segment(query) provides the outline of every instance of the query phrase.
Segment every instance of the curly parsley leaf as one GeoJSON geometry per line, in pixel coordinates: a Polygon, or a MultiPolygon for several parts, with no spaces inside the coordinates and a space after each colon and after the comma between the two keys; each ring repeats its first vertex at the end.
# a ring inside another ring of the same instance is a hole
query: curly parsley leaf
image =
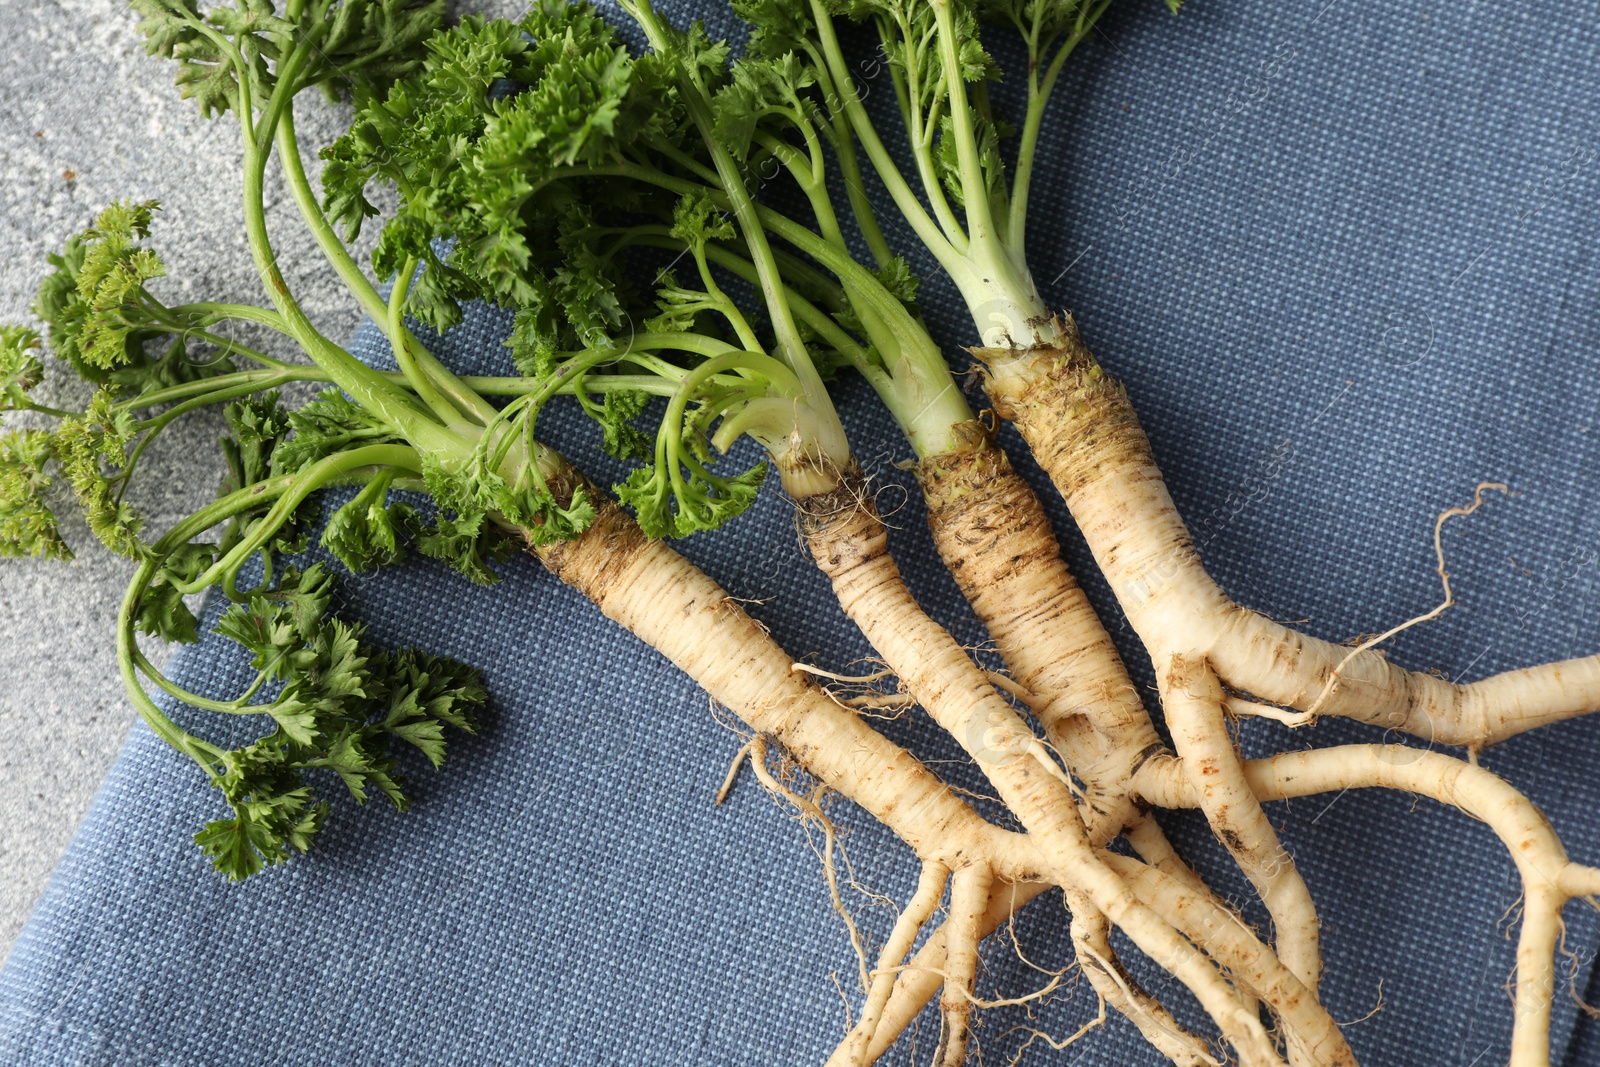
{"type": "Polygon", "coordinates": [[[143,559],[148,550],[139,537],[144,519],[120,497],[128,451],[137,435],[131,413],[115,408],[113,391],[104,388],[95,393],[87,411],[81,416],[63,419],[54,435],[53,452],[74,491],[92,531],[109,548],[122,555],[143,559]]]}
{"type": "Polygon", "coordinates": [[[650,436],[640,430],[633,422],[644,410],[651,397],[646,392],[635,390],[613,390],[606,393],[602,403],[596,405],[580,387],[577,394],[585,410],[602,429],[602,448],[608,455],[620,460],[648,460],[653,454],[654,443],[650,436]]]}
{"type": "MultiPolygon", "coordinates": [[[[977,154],[986,193],[992,195],[1004,185],[1005,169],[1000,150],[1000,141],[1014,132],[1009,126],[975,114],[971,117],[977,154]]],[[[938,142],[933,157],[936,171],[952,203],[959,207],[965,207],[965,190],[958,155],[957,138],[953,122],[948,115],[940,121],[938,142]]]]}
{"type": "Polygon", "coordinates": [[[61,559],[73,559],[73,554],[60,536],[56,518],[45,502],[44,494],[53,481],[44,469],[55,453],[55,441],[51,434],[38,430],[21,430],[0,434],[0,557],[34,556],[61,559]]]}
{"type": "Polygon", "coordinates": [[[322,392],[313,400],[287,415],[291,435],[277,444],[272,453],[271,470],[276,475],[296,473],[322,459],[351,447],[399,440],[388,424],[334,388],[322,392]]]}
{"type": "Polygon", "coordinates": [[[136,395],[235,371],[232,361],[226,357],[192,358],[185,330],[200,324],[196,314],[184,314],[166,306],[148,292],[145,283],[165,273],[157,253],[136,243],[148,237],[158,204],[154,201],[118,201],[103,210],[92,227],[69,239],[60,253],[46,257],[53,269],[41,282],[32,310],[46,324],[49,349],[86,381],[119,386],[136,395]],[[145,351],[150,342],[164,335],[171,336],[162,355],[152,357],[145,351]]]}
{"type": "Polygon", "coordinates": [[[620,501],[634,509],[640,527],[649,537],[685,537],[700,531],[715,529],[741,514],[754,502],[767,472],[767,463],[763,461],[738,475],[727,477],[715,476],[698,463],[689,461],[687,475],[675,479],[664,463],[635,469],[626,482],[613,487],[620,501]]]}
{"type": "Polygon", "coordinates": [[[142,594],[133,622],[137,630],[172,642],[191,643],[199,639],[198,621],[185,602],[183,593],[173,581],[192,582],[214,562],[217,553],[213,545],[197,543],[183,545],[165,559],[160,569],[142,594]]]}
{"type": "Polygon", "coordinates": [[[449,471],[436,462],[424,460],[424,483],[440,510],[433,527],[424,529],[415,542],[420,553],[443,560],[475,582],[487,585],[499,580],[488,564],[508,559],[520,547],[500,523],[513,525],[523,539],[535,545],[573,539],[587,529],[597,513],[583,485],[553,487],[540,483],[512,485],[490,468],[481,453],[465,471],[449,471]]]}
{"type": "Polygon", "coordinates": [[[195,0],[129,0],[142,19],[139,25],[148,53],[174,59],[178,66],[175,81],[185,99],[195,99],[203,117],[217,116],[238,106],[241,76],[262,100],[278,85],[278,67],[295,53],[293,94],[316,85],[332,96],[342,91],[380,92],[419,63],[422,43],[439,29],[446,10],[445,0],[308,0],[292,18],[281,17],[273,0],[239,0],[214,5],[202,12],[195,0]]]}
{"type": "Polygon", "coordinates": [[[351,500],[333,512],[320,542],[352,573],[367,571],[394,563],[404,555],[404,534],[417,535],[423,527],[415,509],[403,501],[388,502],[390,477],[378,476],[351,500]]]}
{"type": "Polygon", "coordinates": [[[407,308],[427,321],[449,325],[458,316],[452,301],[476,297],[525,311],[514,350],[525,366],[537,361],[542,350],[620,323],[615,282],[595,259],[585,211],[555,177],[568,167],[623,162],[630,147],[648,141],[673,141],[683,121],[669,70],[653,55],[633,59],[589,5],[542,0],[518,23],[470,17],[428,43],[428,58],[420,70],[393,85],[385,96],[359,97],[357,115],[348,133],[325,152],[326,208],[353,234],[375,211],[365,192],[374,180],[392,184],[400,192],[401,207],[386,225],[374,255],[374,269],[386,276],[414,257],[424,272],[407,308]],[[438,241],[451,242],[448,255],[435,252],[438,241]],[[570,313],[577,320],[569,329],[557,319],[570,313]]]}
{"type": "Polygon", "coordinates": [[[80,236],[81,259],[76,260],[73,280],[77,305],[57,315],[58,321],[73,331],[75,352],[80,362],[107,372],[138,357],[137,344],[146,282],[165,275],[165,268],[156,252],[135,242],[149,237],[151,221],[160,204],[154,201],[116,201],[101,212],[94,225],[80,236]]]}
{"type": "Polygon", "coordinates": [[[0,324],[0,411],[27,408],[30,404],[27,394],[43,379],[43,366],[36,353],[41,348],[42,338],[37,330],[22,326],[0,324]]]}
{"type": "Polygon", "coordinates": [[[374,789],[403,811],[408,805],[393,746],[397,742],[418,749],[436,768],[444,761],[448,727],[472,732],[487,697],[477,672],[463,664],[414,649],[387,651],[364,643],[362,629],[326,616],[330,592],[329,577],[317,565],[305,571],[287,570],[277,588],[231,608],[216,629],[252,653],[252,665],[283,683],[277,697],[262,709],[275,723],[273,734],[223,754],[223,772],[217,780],[232,817],[208,823],[194,838],[218,871],[239,881],[308,849],[330,808],[315,799],[304,772],[321,769],[335,773],[357,802],[364,802],[374,789]]]}

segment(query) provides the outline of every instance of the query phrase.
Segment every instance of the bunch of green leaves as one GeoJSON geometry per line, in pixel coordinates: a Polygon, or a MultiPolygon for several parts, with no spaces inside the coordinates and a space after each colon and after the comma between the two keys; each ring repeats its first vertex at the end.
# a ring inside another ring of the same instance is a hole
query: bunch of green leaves
{"type": "Polygon", "coordinates": [[[515,365],[527,376],[541,378],[553,373],[560,351],[606,344],[630,319],[625,305],[632,302],[628,282],[618,269],[612,252],[604,247],[606,235],[616,231],[596,225],[591,206],[569,198],[544,220],[550,231],[544,235],[556,253],[518,282],[522,288],[508,342],[515,365]]]}
{"type": "Polygon", "coordinates": [[[131,412],[116,405],[113,385],[97,390],[84,414],[62,419],[53,436],[51,450],[72,487],[92,532],[112,551],[134,558],[143,558],[149,549],[139,537],[145,520],[123,499],[130,471],[129,454],[138,432],[131,412]]]}
{"type": "Polygon", "coordinates": [[[238,109],[241,98],[240,70],[250,71],[246,88],[263,101],[277,89],[289,96],[315,85],[331,95],[341,91],[376,91],[414,68],[416,45],[437,30],[445,13],[445,0],[290,0],[281,14],[275,0],[238,0],[201,7],[197,0],[129,0],[142,19],[139,27],[149,53],[177,60],[176,81],[185,99],[194,99],[204,117],[238,109]],[[297,60],[292,64],[282,62],[291,52],[297,60]]]}
{"type": "MultiPolygon", "coordinates": [[[[332,512],[320,543],[353,574],[389,565],[403,559],[408,541],[425,556],[440,559],[478,584],[490,584],[498,579],[489,564],[503,561],[516,550],[516,542],[501,525],[490,520],[496,500],[463,502],[462,487],[472,480],[434,465],[428,486],[439,506],[431,523],[408,501],[393,497],[395,471],[378,472],[350,500],[332,512]]],[[[326,390],[297,410],[283,411],[274,392],[229,405],[224,411],[233,435],[221,442],[231,471],[224,491],[253,486],[270,478],[297,474],[337,453],[367,445],[400,442],[393,428],[336,389],[326,390]]],[[[276,534],[266,549],[271,554],[293,554],[306,548],[306,535],[322,508],[309,499],[276,534]]],[[[221,552],[244,538],[269,509],[265,506],[234,518],[223,537],[221,552]]]]}
{"type": "Polygon", "coordinates": [[[404,500],[389,500],[389,491],[395,477],[391,471],[376,476],[349,501],[331,514],[321,544],[351,572],[358,573],[393,564],[403,557],[405,539],[429,536],[415,508],[404,500]]]}
{"type": "Polygon", "coordinates": [[[27,394],[43,380],[44,368],[37,354],[43,343],[38,330],[25,326],[0,324],[0,412],[25,409],[32,406],[27,394]]]}
{"type": "MultiPolygon", "coordinates": [[[[653,441],[633,423],[644,411],[650,395],[638,390],[604,388],[598,402],[589,395],[590,380],[628,369],[633,356],[628,339],[616,339],[578,310],[541,304],[521,312],[510,344],[523,372],[544,382],[568,381],[583,410],[602,430],[601,448],[614,458],[645,463],[613,490],[633,510],[642,529],[651,537],[680,537],[717,528],[745,511],[754,501],[768,469],[762,462],[734,476],[716,475],[709,437],[714,422],[731,417],[764,392],[750,380],[734,384],[712,377],[669,405],[653,441]],[[577,343],[578,353],[558,351],[559,342],[577,343]]],[[[645,368],[681,374],[704,361],[693,342],[670,360],[674,333],[717,342],[732,351],[742,342],[760,347],[745,316],[711,279],[706,256],[710,244],[737,240],[736,226],[702,193],[676,198],[669,227],[650,223],[599,228],[583,213],[560,247],[568,257],[554,273],[559,277],[587,277],[615,300],[617,322],[643,320],[645,335],[666,338],[661,355],[640,362],[645,368]],[[654,234],[683,249],[700,270],[700,286],[680,282],[672,269],[660,269],[653,279],[655,313],[647,318],[642,306],[624,306],[621,299],[635,291],[626,281],[629,255],[649,251],[636,240],[654,234]]]]}
{"type": "MultiPolygon", "coordinates": [[[[1001,79],[1001,70],[982,43],[979,27],[979,5],[970,1],[937,5],[916,0],[848,0],[842,10],[851,19],[870,22],[877,28],[882,52],[888,63],[903,114],[917,138],[932,145],[931,159],[944,191],[957,208],[965,208],[968,196],[976,192],[972,176],[961,167],[962,148],[968,146],[979,162],[983,193],[1003,202],[1005,170],[1000,153],[1001,139],[1015,131],[989,113],[985,83],[1001,79]],[[963,147],[952,110],[961,105],[952,98],[951,73],[969,86],[975,105],[966,117],[971,129],[969,145],[963,147]],[[948,14],[942,24],[938,14],[941,8],[948,14]]],[[[1033,0],[1036,4],[1058,8],[1077,7],[1077,0],[1033,0]]]]}
{"type": "Polygon", "coordinates": [[[53,482],[45,467],[54,456],[54,441],[46,431],[28,429],[0,434],[0,558],[29,555],[69,560],[73,555],[60,536],[55,516],[46,503],[44,494],[53,482]]]}
{"type": "Polygon", "coordinates": [[[775,118],[782,124],[800,125],[815,108],[805,91],[817,83],[815,68],[794,52],[787,51],[777,56],[747,56],[730,64],[730,74],[712,98],[716,137],[736,159],[747,162],[756,133],[764,124],[775,118]]]}
{"type": "MultiPolygon", "coordinates": [[[[0,432],[0,558],[28,555],[65,559],[73,556],[60,536],[55,517],[44,499],[52,480],[45,467],[54,457],[54,442],[49,432],[33,429],[0,432]]],[[[29,393],[43,378],[44,368],[36,353],[42,344],[39,332],[31,328],[0,324],[0,412],[33,408],[29,393]]]]}
{"type": "Polygon", "coordinates": [[[50,350],[69,370],[95,389],[81,413],[36,405],[29,394],[45,375],[39,354],[45,337],[33,327],[0,325],[0,409],[32,410],[60,418],[58,428],[8,434],[0,448],[0,555],[70,556],[44,496],[52,481],[49,464],[56,463],[75,492],[92,532],[117,553],[142,559],[148,552],[140,537],[144,521],[123,497],[138,453],[164,422],[142,422],[136,417],[137,399],[176,386],[234,374],[236,367],[225,357],[198,362],[189,358],[186,335],[199,327],[202,316],[193,309],[168,307],[146,291],[145,283],[166,273],[157,253],[139,243],[149,237],[155,201],[116,201],[100,212],[93,226],[68,240],[62,252],[48,257],[52,268],[40,285],[34,309],[46,327],[50,350]],[[173,338],[158,355],[146,353],[152,342],[167,335],[173,338]],[[135,394],[134,402],[119,399],[126,391],[135,394]]]}
{"type": "Polygon", "coordinates": [[[235,372],[236,366],[224,355],[202,360],[191,358],[190,339],[205,326],[204,315],[190,309],[169,307],[147,291],[146,283],[167,273],[158,253],[139,243],[149,237],[157,201],[115,201],[100,213],[93,226],[67,241],[62,251],[47,257],[53,269],[41,282],[33,309],[47,326],[50,351],[87,382],[120,386],[136,395],[235,372]],[[157,339],[166,339],[165,348],[153,356],[148,350],[157,339]]]}
{"type": "MultiPolygon", "coordinates": [[[[373,264],[384,274],[416,261],[422,268],[407,297],[406,310],[441,329],[459,320],[459,299],[478,298],[516,309],[509,347],[522,373],[546,383],[571,374],[585,411],[599,423],[607,452],[628,459],[655,459],[648,437],[634,425],[648,397],[640,391],[607,389],[591,400],[581,383],[628,364],[628,336],[641,322],[647,332],[694,332],[721,336],[704,313],[728,305],[724,297],[681,285],[670,271],[639,287],[650,269],[620,258],[638,231],[692,233],[698,242],[734,239],[732,223],[708,207],[686,222],[680,197],[619,177],[616,168],[683,169],[671,158],[698,145],[679,100],[671,58],[632,57],[589,6],[546,0],[517,23],[469,19],[431,41],[423,68],[394,84],[384,98],[362,99],[349,132],[325,153],[326,209],[353,234],[377,210],[366,196],[369,184],[381,180],[399,190],[400,208],[386,223],[373,264]],[[590,356],[610,350],[618,355],[611,366],[590,356]]],[[[510,483],[497,472],[510,440],[531,436],[533,420],[545,398],[518,406],[501,433],[487,434],[467,472],[427,471],[429,490],[441,507],[440,537],[418,541],[425,551],[474,543],[496,514],[538,539],[573,536],[593,515],[581,486],[570,497],[533,476],[510,483]]],[[[639,515],[647,530],[676,533],[713,527],[748,506],[765,468],[727,479],[711,475],[704,435],[721,395],[699,396],[685,430],[703,439],[674,449],[696,463],[674,480],[658,463],[617,488],[624,498],[645,505],[639,515]],[[653,506],[662,497],[651,485],[682,488],[678,511],[653,506]]],[[[684,38],[708,77],[725,81],[727,50],[697,30],[684,38]]]]}
{"type": "MultiPolygon", "coordinates": [[[[423,479],[440,512],[436,531],[424,535],[417,544],[424,553],[448,560],[467,576],[482,583],[493,579],[485,564],[492,559],[503,558],[513,547],[504,528],[510,526],[531,545],[549,544],[575,538],[590,526],[596,513],[584,483],[569,473],[554,485],[533,461],[521,464],[517,474],[510,481],[503,473],[505,456],[532,437],[531,423],[491,424],[464,470],[447,471],[442,465],[424,460],[423,479]]],[[[525,409],[523,414],[531,419],[533,411],[525,409]]]]}
{"type": "Polygon", "coordinates": [[[286,415],[291,435],[275,444],[269,456],[273,474],[294,474],[316,462],[344,449],[361,444],[372,444],[398,440],[392,428],[337,389],[329,389],[320,393],[311,401],[286,415]]]}
{"type": "Polygon", "coordinates": [[[709,469],[713,459],[705,445],[705,431],[694,424],[716,410],[714,397],[705,401],[685,416],[686,430],[664,449],[654,463],[634,469],[626,482],[613,487],[619,499],[634,510],[640,528],[650,537],[685,537],[697,532],[716,529],[744,512],[755,500],[769,468],[765,460],[732,477],[717,475],[709,469]]]}
{"type": "Polygon", "coordinates": [[[571,262],[575,250],[561,240],[578,229],[572,191],[553,180],[563,172],[627,161],[636,146],[675,141],[682,118],[668,73],[652,57],[631,58],[610,29],[587,5],[541,0],[519,23],[470,17],[428,42],[428,59],[413,75],[395,83],[384,96],[358,94],[358,110],[349,132],[325,152],[324,186],[328,213],[353,235],[377,211],[365,193],[374,180],[391,184],[400,192],[400,208],[385,225],[373,266],[386,277],[414,259],[424,267],[406,303],[408,312],[441,330],[459,321],[459,299],[478,298],[529,311],[521,330],[543,336],[551,330],[545,309],[560,308],[593,327],[615,328],[615,305],[599,275],[571,262]]]}
{"type": "Polygon", "coordinates": [[[307,848],[328,813],[328,804],[316,801],[306,771],[332,770],[359,803],[375,789],[402,811],[408,806],[393,747],[397,742],[416,747],[437,768],[445,760],[446,726],[471,732],[486,697],[477,672],[457,662],[410,649],[390,653],[364,643],[362,629],[330,616],[331,581],[318,565],[303,571],[287,569],[274,587],[228,609],[215,630],[248,650],[259,676],[251,693],[266,685],[278,685],[277,695],[267,704],[239,706],[238,710],[271,716],[273,733],[222,754],[215,783],[222,791],[233,817],[210,822],[195,838],[219,872],[238,881],[307,848]]]}
{"type": "MultiPolygon", "coordinates": [[[[761,0],[736,0],[735,11],[752,25],[752,45],[763,57],[776,58],[791,49],[804,56],[820,89],[820,108],[857,137],[910,229],[956,283],[985,332],[985,343],[995,343],[996,315],[1012,320],[1002,331],[1011,343],[1048,342],[1055,327],[1026,266],[1025,233],[1030,187],[1044,111],[1065,60],[1093,30],[1112,0],[761,0]],[[904,171],[887,149],[882,119],[865,108],[855,70],[832,23],[836,15],[872,25],[891,81],[912,166],[904,171]],[[1027,61],[1004,73],[1025,91],[1024,109],[1015,128],[995,113],[988,86],[1002,77],[1001,67],[983,43],[982,24],[1001,24],[1021,36],[1027,61]],[[1016,146],[1007,159],[1002,147],[1012,137],[1016,146]]],[[[889,251],[879,231],[866,237],[882,267],[889,251]]]]}

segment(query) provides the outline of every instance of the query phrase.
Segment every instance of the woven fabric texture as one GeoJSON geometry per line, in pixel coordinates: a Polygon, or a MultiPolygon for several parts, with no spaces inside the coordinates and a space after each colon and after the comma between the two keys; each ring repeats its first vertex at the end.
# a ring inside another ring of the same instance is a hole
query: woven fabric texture
{"type": "MultiPolygon", "coordinates": [[[[1124,380],[1212,573],[1239,602],[1333,640],[1381,630],[1438,602],[1431,537],[1434,516],[1493,479],[1516,491],[1448,528],[1446,544],[1461,606],[1392,643],[1398,662],[1462,679],[1595,650],[1600,470],[1600,188],[1594,120],[1600,112],[1600,20],[1579,6],[1197,0],[1175,19],[1159,3],[1128,0],[1068,65],[1045,136],[1030,223],[1033,269],[1052,303],[1072,309],[1105,367],[1124,380]]],[[[841,1036],[856,966],[801,826],[746,779],[721,809],[709,801],[740,741],[689,680],[523,556],[482,590],[423,560],[342,582],[339,610],[384,644],[421,646],[481,666],[494,700],[481,735],[456,741],[443,771],[407,766],[415,807],[407,815],[341,800],[313,853],[235,887],[215,876],[189,838],[221,806],[189,764],[137,727],[0,976],[0,1063],[22,1065],[819,1064],[841,1036]]],[[[1501,845],[1480,823],[1407,795],[1350,792],[1272,808],[1322,910],[1329,1008],[1347,1032],[1363,1064],[1479,1066],[1506,1061],[1518,879],[1501,845]]],[[[838,671],[870,653],[798,550],[790,507],[769,491],[727,533],[688,540],[681,549],[742,599],[792,654],[838,671]]],[[[929,545],[904,443],[857,382],[839,400],[858,456],[873,469],[897,558],[918,598],[968,644],[984,638],[929,545]]],[[[1600,862],[1600,721],[1580,720],[1532,733],[1484,754],[1485,764],[1529,792],[1581,861],[1600,862]]],[[[986,1063],[1005,1063],[1033,1028],[1064,1036],[1095,1013],[1093,994],[1070,981],[1038,1009],[985,1011],[977,1036],[986,1063]]],[[[858,883],[904,903],[917,875],[911,854],[857,809],[835,805],[858,883]]],[[[1048,485],[1011,434],[1003,439],[1052,512],[1067,552],[1144,686],[1151,674],[1048,485]]],[[[1021,1062],[1137,1066],[1161,1061],[1116,1018],[1064,1053],[1035,1044],[1021,1062]]],[[[480,308],[435,346],[458,369],[505,372],[505,316],[480,308]]],[[[181,684],[210,695],[234,692],[250,672],[228,642],[209,636],[173,661],[181,684]]],[[[1065,912],[1048,896],[1018,914],[1017,936],[1030,961],[1053,970],[1070,961],[1065,912]]],[[[928,320],[955,360],[972,335],[953,287],[923,261],[928,320]]],[[[1600,1066],[1600,1037],[1558,987],[1553,1062],[1600,1066]]],[[[1245,727],[1247,751],[1382,739],[1368,728],[1328,723],[1305,735],[1259,721],[1245,727]]],[[[985,946],[981,993],[1015,997],[1046,982],[1000,937],[985,946]]],[[[1185,853],[1238,901],[1247,893],[1198,819],[1163,818],[1185,853]]],[[[1600,929],[1592,909],[1571,905],[1561,979],[1586,996],[1600,929]]],[[[540,421],[550,440],[602,479],[593,430],[565,410],[540,421]]],[[[927,759],[956,759],[923,719],[884,727],[927,759]]],[[[927,1063],[938,1033],[927,1016],[886,1062],[927,1063]]],[[[864,927],[882,937],[893,912],[847,889],[864,927]]],[[[203,722],[208,737],[246,736],[256,724],[203,722]]],[[[388,358],[370,328],[354,339],[364,358],[388,358]]],[[[872,93],[890,88],[863,57],[872,93]]],[[[712,14],[678,3],[674,19],[712,14]]]]}

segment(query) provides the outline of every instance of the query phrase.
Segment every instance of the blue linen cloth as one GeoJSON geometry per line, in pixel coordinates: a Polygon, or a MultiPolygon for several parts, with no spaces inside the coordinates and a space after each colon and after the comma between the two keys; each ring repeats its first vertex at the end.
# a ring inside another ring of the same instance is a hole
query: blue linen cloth
{"type": "MultiPolygon", "coordinates": [[[[1068,64],[1044,137],[1031,220],[1031,262],[1050,301],[1072,309],[1105,366],[1125,381],[1214,576],[1242,603],[1333,640],[1383,629],[1437,602],[1431,522],[1485,479],[1510,482],[1516,494],[1448,527],[1446,541],[1461,606],[1392,643],[1398,662],[1461,679],[1600,649],[1595,613],[1600,312],[1594,117],[1600,114],[1600,21],[1576,5],[1194,2],[1179,18],[1129,0],[1068,64]]],[[[819,1064],[842,1035],[856,968],[802,827],[745,779],[722,809],[709,801],[740,741],[689,680],[523,556],[482,590],[424,560],[342,582],[339,610],[384,644],[416,645],[481,666],[494,699],[480,736],[455,740],[443,772],[410,762],[410,814],[340,801],[313,853],[237,886],[215,876],[189,838],[221,806],[187,762],[137,726],[0,977],[0,1063],[13,1065],[819,1064]]],[[[1351,792],[1272,807],[1321,909],[1330,1009],[1346,1030],[1363,1064],[1487,1066],[1507,1057],[1517,878],[1501,844],[1481,824],[1407,795],[1351,792]]],[[[729,531],[680,546],[760,617],[794,656],[838,670],[870,652],[797,549],[789,506],[771,491],[729,531]]],[[[858,382],[839,401],[858,454],[875,471],[897,558],[923,603],[968,644],[984,637],[929,546],[904,444],[858,382]]],[[[1600,722],[1581,720],[1527,734],[1483,756],[1547,812],[1576,859],[1600,862],[1600,722]]],[[[983,1012],[976,1038],[986,1062],[1006,1062],[1034,1027],[1060,1037],[1094,1014],[1093,994],[1071,981],[1036,1009],[983,1012]]],[[[858,883],[903,903],[916,879],[911,855],[857,808],[835,805],[858,883]]],[[[1048,485],[1009,433],[1004,440],[1051,510],[1071,560],[1144,685],[1151,674],[1048,485]]],[[[1161,1061],[1117,1018],[1062,1054],[1035,1043],[1022,1062],[1139,1065],[1161,1061]]],[[[479,308],[436,347],[458,369],[503,373],[505,316],[479,308]]],[[[177,656],[175,678],[202,693],[233,693],[249,673],[235,647],[212,635],[177,656]]],[[[1030,961],[1054,971],[1070,961],[1065,912],[1049,897],[1019,914],[1016,934],[1030,961]]],[[[925,313],[954,360],[973,335],[953,289],[922,259],[925,313]]],[[[1600,928],[1591,909],[1570,905],[1561,979],[1587,999],[1600,928]]],[[[1558,987],[1553,1062],[1600,1065],[1600,1033],[1558,987]]],[[[1186,854],[1236,900],[1248,895],[1200,820],[1163,817],[1186,854]]],[[[1374,730],[1333,722],[1302,735],[1259,721],[1244,729],[1247,751],[1381,739],[1374,730]]],[[[1015,996],[1047,981],[999,937],[985,945],[982,994],[1015,996]]],[[[540,421],[552,441],[601,478],[618,472],[593,458],[596,433],[566,410],[540,421]]],[[[884,727],[930,760],[958,755],[919,717],[884,727]]],[[[927,1015],[886,1062],[927,1063],[938,1032],[927,1015]]],[[[863,926],[881,938],[893,912],[847,889],[863,926]]],[[[253,726],[194,717],[211,738],[245,737],[253,726]]],[[[1135,970],[1192,1020],[1186,999],[1135,961],[1135,970]]],[[[353,342],[364,358],[388,358],[370,329],[353,342]]],[[[890,88],[863,56],[871,92],[890,88]]]]}

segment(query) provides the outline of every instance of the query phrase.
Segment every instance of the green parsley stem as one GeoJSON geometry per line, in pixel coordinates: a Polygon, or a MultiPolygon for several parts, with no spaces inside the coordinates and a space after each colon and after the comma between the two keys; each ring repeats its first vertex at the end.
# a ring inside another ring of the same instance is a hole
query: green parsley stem
{"type": "Polygon", "coordinates": [[[379,444],[363,446],[328,456],[295,475],[291,486],[277,501],[268,515],[253,525],[248,535],[196,579],[187,582],[169,579],[173,585],[185,594],[197,593],[215,583],[224,575],[236,569],[272,537],[300,504],[313,492],[340,479],[361,468],[392,466],[416,472],[421,470],[421,460],[415,448],[399,444],[379,444]]]}
{"type": "Polygon", "coordinates": [[[320,250],[368,315],[383,326],[399,361],[402,349],[409,354],[434,386],[443,391],[459,409],[481,426],[494,416],[494,408],[438,361],[403,323],[393,321],[386,304],[374,285],[361,270],[327,219],[317,200],[306,173],[295,129],[292,101],[284,107],[277,134],[277,147],[291,195],[320,250]]]}

